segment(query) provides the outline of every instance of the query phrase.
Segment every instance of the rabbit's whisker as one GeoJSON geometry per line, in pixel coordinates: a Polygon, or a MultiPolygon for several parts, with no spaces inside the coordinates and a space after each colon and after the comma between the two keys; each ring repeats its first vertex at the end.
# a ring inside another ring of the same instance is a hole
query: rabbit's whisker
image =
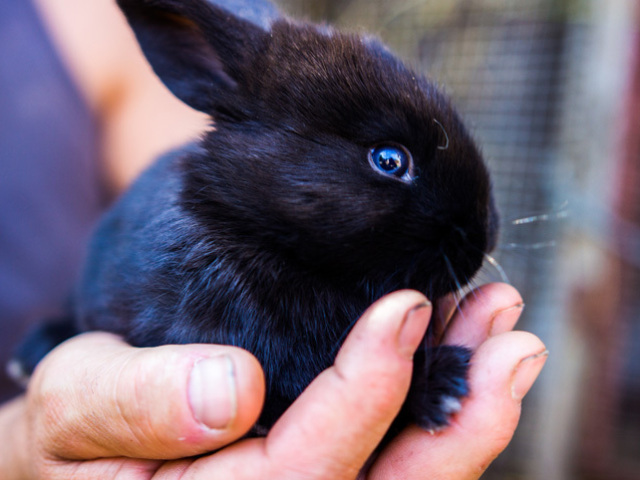
{"type": "Polygon", "coordinates": [[[464,320],[465,316],[464,313],[461,307],[461,304],[464,298],[464,296],[460,290],[456,290],[453,292],[453,296],[455,303],[455,309],[458,313],[464,320]]]}
{"type": "Polygon", "coordinates": [[[521,225],[540,222],[546,222],[550,221],[563,219],[568,218],[570,212],[568,206],[568,202],[564,202],[556,211],[549,213],[529,216],[513,220],[509,223],[512,225],[521,225]]]}
{"type": "Polygon", "coordinates": [[[445,136],[446,142],[447,143],[443,146],[438,146],[437,149],[442,150],[446,150],[448,149],[450,144],[449,137],[446,131],[443,126],[439,121],[434,118],[433,121],[435,123],[440,127],[445,136]]]}
{"type": "Polygon", "coordinates": [[[454,282],[457,291],[461,291],[463,287],[459,281],[451,263],[451,262],[446,254],[442,254],[449,273],[451,277],[454,282]]]}
{"type": "Polygon", "coordinates": [[[464,289],[457,276],[454,270],[450,260],[446,254],[443,255],[444,260],[451,278],[455,284],[456,288],[452,293],[456,304],[456,309],[464,319],[464,314],[460,306],[461,302],[464,297],[463,293],[464,289]]]}
{"type": "Polygon", "coordinates": [[[496,271],[497,271],[501,278],[504,283],[511,284],[510,280],[505,271],[495,258],[488,254],[489,253],[484,253],[484,257],[490,265],[492,265],[496,271]]]}
{"type": "Polygon", "coordinates": [[[539,242],[531,244],[508,243],[499,245],[499,248],[506,250],[514,250],[518,249],[527,250],[537,250],[549,248],[554,248],[558,245],[556,241],[547,241],[545,242],[539,242]]]}
{"type": "Polygon", "coordinates": [[[478,286],[471,278],[467,283],[467,288],[470,294],[477,300],[479,300],[479,297],[476,291],[478,287],[478,286]]]}

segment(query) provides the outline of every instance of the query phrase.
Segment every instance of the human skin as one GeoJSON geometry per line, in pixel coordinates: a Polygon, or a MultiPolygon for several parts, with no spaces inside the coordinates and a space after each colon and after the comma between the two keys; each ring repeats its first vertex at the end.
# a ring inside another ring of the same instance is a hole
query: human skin
{"type": "Polygon", "coordinates": [[[212,122],[208,116],[192,109],[172,95],[153,72],[141,51],[133,33],[114,0],[33,0],[52,41],[85,101],[97,120],[101,167],[106,190],[114,196],[121,192],[156,158],[168,150],[199,138],[212,122]]]}
{"type": "Polygon", "coordinates": [[[481,288],[463,301],[443,332],[444,343],[466,345],[474,350],[470,375],[471,393],[448,427],[434,434],[409,426],[375,457],[371,456],[403,402],[410,383],[413,355],[432,316],[432,307],[419,292],[409,291],[394,292],[375,303],[359,320],[342,347],[333,366],[319,375],[264,438],[240,439],[258,417],[264,396],[264,378],[258,362],[247,352],[230,346],[202,345],[164,346],[144,349],[132,348],[110,333],[88,333],[71,340],[54,350],[38,367],[25,395],[0,409],[0,479],[205,479],[216,478],[253,479],[421,479],[476,480],[508,443],[517,427],[522,400],[543,366],[547,352],[540,339],[528,333],[511,331],[522,309],[522,301],[516,289],[503,284],[490,284],[481,288]]]}

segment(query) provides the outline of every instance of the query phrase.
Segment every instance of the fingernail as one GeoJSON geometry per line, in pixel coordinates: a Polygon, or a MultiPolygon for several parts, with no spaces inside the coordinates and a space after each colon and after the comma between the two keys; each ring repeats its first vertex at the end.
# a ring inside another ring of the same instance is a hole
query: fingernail
{"type": "Polygon", "coordinates": [[[515,368],[512,379],[511,390],[512,398],[517,401],[522,400],[534,383],[543,367],[549,355],[549,350],[545,350],[536,354],[528,356],[521,360],[515,368]]]}
{"type": "Polygon", "coordinates": [[[237,408],[237,397],[234,365],[232,360],[227,354],[197,361],[193,366],[190,377],[188,391],[190,405],[195,419],[209,429],[227,429],[235,417],[237,408]]]}
{"type": "Polygon", "coordinates": [[[523,302],[499,311],[494,313],[489,326],[489,336],[493,336],[512,330],[521,315],[525,305],[523,302]]]}
{"type": "Polygon", "coordinates": [[[427,299],[409,310],[400,328],[398,336],[398,345],[400,353],[412,357],[424,336],[428,322],[431,316],[432,309],[432,305],[427,299]]]}

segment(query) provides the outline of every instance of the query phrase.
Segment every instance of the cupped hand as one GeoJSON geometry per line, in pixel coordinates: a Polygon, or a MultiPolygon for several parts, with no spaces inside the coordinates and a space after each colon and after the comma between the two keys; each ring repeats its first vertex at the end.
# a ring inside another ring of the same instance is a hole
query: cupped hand
{"type": "Polygon", "coordinates": [[[412,358],[432,315],[432,307],[421,294],[411,291],[396,292],[375,303],[356,324],[332,366],[321,374],[273,427],[267,437],[239,440],[258,417],[264,395],[264,380],[257,361],[246,352],[232,347],[205,345],[168,346],[136,350],[110,334],[92,333],[73,339],[52,352],[37,369],[26,396],[0,409],[0,438],[5,446],[0,455],[0,479],[191,479],[336,479],[445,478],[455,480],[476,479],[509,442],[518,422],[521,402],[546,360],[546,348],[534,335],[511,331],[522,308],[522,299],[512,287],[491,283],[468,296],[451,318],[442,334],[444,343],[467,345],[475,350],[470,373],[471,394],[447,428],[433,435],[410,426],[375,457],[370,457],[402,405],[411,378],[412,358]]]}

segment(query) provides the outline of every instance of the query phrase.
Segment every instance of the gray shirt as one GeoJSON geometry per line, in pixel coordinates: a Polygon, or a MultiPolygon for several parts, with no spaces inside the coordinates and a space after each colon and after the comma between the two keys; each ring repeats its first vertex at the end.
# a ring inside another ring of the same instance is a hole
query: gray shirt
{"type": "Polygon", "coordinates": [[[31,3],[24,0],[1,0],[0,6],[0,401],[18,392],[5,375],[4,367],[13,347],[33,323],[59,313],[64,307],[84,254],[86,241],[104,203],[99,175],[96,123],[55,52],[31,3]]]}

